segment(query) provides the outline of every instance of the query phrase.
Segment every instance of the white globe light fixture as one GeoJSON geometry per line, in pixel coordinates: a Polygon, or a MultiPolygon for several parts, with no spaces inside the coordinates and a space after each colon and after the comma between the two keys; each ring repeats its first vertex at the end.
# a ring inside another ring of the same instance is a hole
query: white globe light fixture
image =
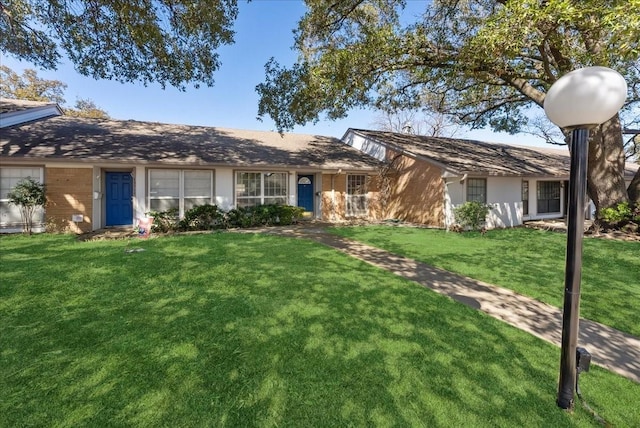
{"type": "Polygon", "coordinates": [[[609,68],[597,66],[575,70],[565,75],[555,82],[547,92],[544,103],[544,109],[547,116],[552,122],[562,128],[567,128],[579,126],[595,126],[605,122],[615,115],[624,104],[627,92],[627,84],[623,77],[617,72],[609,68]]]}
{"type": "Polygon", "coordinates": [[[547,92],[544,104],[545,113],[552,122],[562,128],[572,129],[570,148],[571,160],[569,186],[567,221],[567,242],[561,352],[560,374],[557,401],[559,407],[572,410],[574,406],[574,395],[578,378],[577,353],[580,290],[582,259],[582,245],[584,230],[584,216],[586,200],[588,145],[589,128],[599,125],[614,117],[625,102],[627,91],[627,85],[623,77],[615,71],[605,67],[596,66],[575,70],[558,79],[547,92]]]}

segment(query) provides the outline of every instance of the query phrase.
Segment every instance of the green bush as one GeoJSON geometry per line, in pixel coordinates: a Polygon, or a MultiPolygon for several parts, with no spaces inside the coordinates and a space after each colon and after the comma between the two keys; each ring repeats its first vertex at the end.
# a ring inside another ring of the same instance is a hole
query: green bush
{"type": "Polygon", "coordinates": [[[252,221],[252,226],[269,226],[275,224],[275,220],[277,216],[277,205],[259,205],[250,208],[249,211],[251,213],[252,221]]]}
{"type": "Polygon", "coordinates": [[[600,218],[606,223],[612,225],[617,225],[624,222],[630,221],[634,217],[634,213],[629,203],[628,202],[624,202],[616,205],[617,206],[604,208],[600,210],[600,218]]]}
{"type": "Polygon", "coordinates": [[[294,224],[303,216],[304,208],[286,205],[261,205],[250,207],[238,207],[225,213],[215,205],[206,204],[192,208],[186,212],[183,219],[179,220],[177,208],[161,212],[152,211],[146,214],[151,217],[155,217],[151,232],[159,232],[164,233],[176,230],[191,231],[225,229],[230,227],[237,228],[243,228],[294,224]]]}
{"type": "Polygon", "coordinates": [[[178,226],[180,230],[194,231],[195,230],[206,230],[223,229],[227,227],[225,213],[215,205],[206,204],[204,205],[194,207],[186,212],[184,218],[179,222],[178,226]]]}
{"type": "Polygon", "coordinates": [[[294,206],[269,204],[270,205],[260,205],[252,207],[241,207],[231,210],[227,214],[227,221],[229,226],[242,228],[279,225],[290,225],[296,223],[302,216],[304,212],[303,208],[294,206]]]}
{"type": "Polygon", "coordinates": [[[277,215],[277,224],[282,225],[289,225],[297,223],[302,217],[306,209],[300,207],[285,205],[279,205],[277,215]]]}
{"type": "Polygon", "coordinates": [[[242,228],[251,227],[252,219],[249,213],[247,208],[243,207],[239,207],[229,211],[227,214],[227,223],[229,227],[233,227],[242,228]]]}
{"type": "Polygon", "coordinates": [[[484,203],[473,201],[469,201],[458,207],[454,208],[454,215],[457,223],[463,227],[472,229],[473,230],[479,230],[484,225],[486,218],[492,207],[484,203]]]}
{"type": "Polygon", "coordinates": [[[179,222],[178,210],[177,208],[173,208],[166,211],[152,211],[145,214],[149,217],[153,217],[154,221],[151,229],[153,233],[154,232],[158,232],[165,233],[170,231],[174,231],[178,229],[178,220],[179,222]]]}
{"type": "Polygon", "coordinates": [[[45,190],[45,185],[29,177],[19,181],[16,185],[7,195],[9,203],[19,207],[24,229],[29,235],[32,233],[33,223],[33,215],[38,207],[45,205],[46,201],[45,190]]]}

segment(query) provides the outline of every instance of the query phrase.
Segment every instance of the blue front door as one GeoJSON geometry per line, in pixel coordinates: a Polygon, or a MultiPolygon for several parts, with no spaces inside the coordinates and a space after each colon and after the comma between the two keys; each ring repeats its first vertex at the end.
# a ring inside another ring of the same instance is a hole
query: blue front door
{"type": "Polygon", "coordinates": [[[132,195],[132,177],[130,172],[106,172],[106,186],[105,190],[106,204],[106,215],[105,226],[111,226],[133,225],[132,195]]]}
{"type": "Polygon", "coordinates": [[[298,193],[298,206],[303,207],[305,211],[313,213],[314,211],[314,194],[313,175],[299,175],[298,178],[297,195],[298,193]]]}

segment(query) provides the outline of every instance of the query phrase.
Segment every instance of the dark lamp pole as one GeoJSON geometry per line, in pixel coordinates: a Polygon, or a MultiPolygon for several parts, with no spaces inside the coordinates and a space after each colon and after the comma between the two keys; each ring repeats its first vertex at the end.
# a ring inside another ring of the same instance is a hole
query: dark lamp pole
{"type": "Polygon", "coordinates": [[[582,244],[584,232],[584,220],[586,196],[588,147],[589,129],[611,119],[624,104],[627,91],[626,83],[620,74],[606,67],[587,67],[570,72],[555,82],[548,91],[544,103],[545,113],[552,122],[562,128],[571,130],[570,153],[571,157],[567,221],[567,240],[560,371],[557,401],[558,406],[564,409],[573,409],[577,375],[576,354],[579,326],[579,310],[582,258],[582,244]]]}

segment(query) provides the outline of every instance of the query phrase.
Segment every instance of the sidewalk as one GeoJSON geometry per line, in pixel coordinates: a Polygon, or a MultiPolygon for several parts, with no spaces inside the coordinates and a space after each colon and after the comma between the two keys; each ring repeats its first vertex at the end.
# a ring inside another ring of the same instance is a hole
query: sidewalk
{"type": "MultiPolygon", "coordinates": [[[[562,310],[505,289],[452,273],[363,244],[327,233],[323,226],[305,225],[286,228],[263,229],[263,232],[287,236],[311,239],[422,285],[490,315],[558,346],[561,344],[562,310]]],[[[578,345],[587,349],[591,354],[593,363],[640,383],[640,339],[609,327],[586,319],[580,319],[580,329],[578,345]]]]}

